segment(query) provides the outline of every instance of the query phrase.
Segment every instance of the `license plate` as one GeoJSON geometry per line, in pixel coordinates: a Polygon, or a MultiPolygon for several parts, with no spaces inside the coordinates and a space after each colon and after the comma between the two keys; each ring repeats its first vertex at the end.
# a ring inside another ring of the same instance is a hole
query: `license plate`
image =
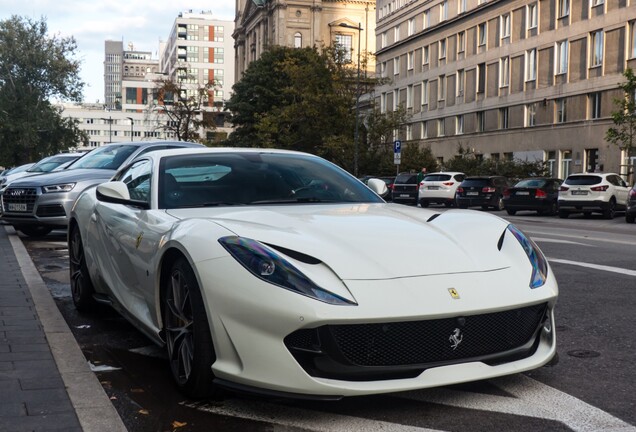
{"type": "Polygon", "coordinates": [[[529,194],[529,192],[527,191],[519,191],[515,194],[520,196],[523,195],[528,196],[529,194]]]}
{"type": "Polygon", "coordinates": [[[588,193],[588,191],[583,191],[575,190],[570,192],[572,193],[570,194],[575,195],[587,195],[588,193]]]}
{"type": "Polygon", "coordinates": [[[476,196],[480,194],[477,192],[467,192],[466,195],[472,196],[476,196]]]}
{"type": "Polygon", "coordinates": [[[441,188],[438,186],[428,186],[427,189],[430,190],[438,190],[441,188]]]}
{"type": "Polygon", "coordinates": [[[22,212],[26,212],[27,210],[27,204],[25,203],[9,203],[8,206],[8,211],[22,212]]]}
{"type": "Polygon", "coordinates": [[[404,198],[411,196],[408,194],[400,194],[400,197],[406,197],[404,198]]]}

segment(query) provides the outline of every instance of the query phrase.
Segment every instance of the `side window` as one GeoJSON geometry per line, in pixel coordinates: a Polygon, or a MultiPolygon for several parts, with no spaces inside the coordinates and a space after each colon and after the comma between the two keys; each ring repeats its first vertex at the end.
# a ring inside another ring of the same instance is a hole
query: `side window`
{"type": "Polygon", "coordinates": [[[151,192],[151,164],[149,160],[140,160],[133,164],[124,171],[123,171],[119,177],[120,181],[124,182],[129,190],[130,198],[133,200],[150,202],[151,192]]]}
{"type": "Polygon", "coordinates": [[[611,175],[607,177],[607,181],[613,185],[616,186],[620,185],[620,182],[618,182],[616,176],[612,175],[611,175]]]}

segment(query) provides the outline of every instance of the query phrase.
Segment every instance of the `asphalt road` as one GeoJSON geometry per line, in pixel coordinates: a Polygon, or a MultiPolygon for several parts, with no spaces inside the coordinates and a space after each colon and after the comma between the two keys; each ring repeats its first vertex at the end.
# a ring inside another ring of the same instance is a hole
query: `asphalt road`
{"type": "Polygon", "coordinates": [[[389,395],[351,398],[329,403],[264,399],[246,395],[228,394],[220,400],[198,402],[186,400],[173,387],[164,353],[114,312],[106,309],[93,316],[78,315],[72,306],[68,283],[68,256],[64,232],[55,232],[42,240],[23,240],[88,360],[95,366],[97,375],[128,428],[132,431],[341,431],[493,431],[504,430],[527,431],[636,431],[636,338],[633,324],[636,310],[636,225],[626,224],[622,215],[614,219],[572,217],[566,220],[520,212],[515,216],[499,214],[519,226],[537,242],[548,258],[559,283],[560,295],[557,312],[558,363],[528,373],[464,385],[389,395]]]}

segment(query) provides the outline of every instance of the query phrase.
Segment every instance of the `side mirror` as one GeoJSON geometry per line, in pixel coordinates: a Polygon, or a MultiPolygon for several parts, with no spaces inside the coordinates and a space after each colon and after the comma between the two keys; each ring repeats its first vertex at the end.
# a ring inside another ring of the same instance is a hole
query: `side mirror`
{"type": "Polygon", "coordinates": [[[381,197],[385,197],[388,193],[389,191],[386,184],[383,180],[372,178],[373,179],[369,179],[367,185],[370,189],[381,197]]]}
{"type": "Polygon", "coordinates": [[[127,205],[143,209],[150,209],[150,206],[148,202],[135,200],[131,200],[128,188],[125,183],[117,181],[112,181],[98,185],[96,189],[96,198],[100,201],[117,204],[127,205]]]}

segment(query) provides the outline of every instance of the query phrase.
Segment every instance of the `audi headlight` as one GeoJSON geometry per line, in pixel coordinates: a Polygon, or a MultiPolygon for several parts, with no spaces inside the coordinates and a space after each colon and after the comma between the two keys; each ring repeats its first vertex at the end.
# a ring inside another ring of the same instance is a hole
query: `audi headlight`
{"type": "Polygon", "coordinates": [[[260,279],[277,286],[326,303],[336,305],[356,305],[356,303],[324,289],[318,286],[291,263],[261,243],[254,240],[232,236],[220,238],[219,243],[241,264],[251,273],[260,279]]]}
{"type": "Polygon", "coordinates": [[[529,259],[533,269],[530,284],[530,288],[534,289],[543,286],[546,282],[548,271],[548,267],[546,258],[536,244],[521,231],[513,225],[511,223],[507,228],[519,242],[526,253],[529,259]]]}
{"type": "Polygon", "coordinates": [[[43,192],[46,193],[64,192],[68,192],[72,190],[75,186],[75,183],[68,183],[66,184],[62,184],[46,186],[43,187],[43,192]]]}

